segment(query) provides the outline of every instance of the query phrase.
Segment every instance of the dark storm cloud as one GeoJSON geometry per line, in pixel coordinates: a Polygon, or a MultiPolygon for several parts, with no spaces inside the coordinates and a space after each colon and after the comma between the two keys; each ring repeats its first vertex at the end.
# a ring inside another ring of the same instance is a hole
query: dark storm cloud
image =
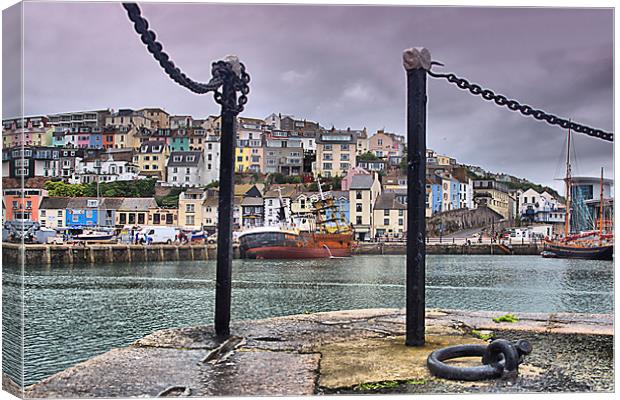
{"type": "MultiPolygon", "coordinates": [[[[607,130],[613,130],[613,76],[612,11],[603,9],[524,9],[425,7],[272,6],[141,3],[141,10],[176,63],[193,79],[208,81],[211,62],[228,54],[236,54],[244,61],[252,77],[250,99],[244,115],[262,117],[276,111],[318,121],[325,126],[379,129],[405,134],[405,75],[401,61],[402,49],[423,44],[452,72],[535,107],[607,130]]],[[[49,113],[80,109],[161,106],[170,112],[201,117],[219,112],[210,96],[195,96],[166,78],[139,40],[119,3],[27,3],[25,7],[25,105],[27,114],[49,113]]],[[[455,157],[460,161],[558,186],[554,180],[566,134],[561,130],[505,110],[437,79],[429,80],[428,146],[455,157]]],[[[612,145],[593,139],[575,137],[582,174],[596,174],[602,164],[612,176],[612,145]]],[[[5,116],[17,110],[5,106],[5,116]]]]}

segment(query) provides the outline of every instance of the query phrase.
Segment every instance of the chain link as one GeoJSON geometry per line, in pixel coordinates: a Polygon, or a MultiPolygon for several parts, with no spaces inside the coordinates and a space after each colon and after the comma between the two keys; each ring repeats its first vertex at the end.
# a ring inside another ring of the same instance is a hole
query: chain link
{"type": "Polygon", "coordinates": [[[204,94],[210,92],[214,92],[214,100],[228,110],[237,114],[243,111],[244,106],[247,102],[247,96],[249,89],[250,76],[246,71],[243,63],[239,63],[239,74],[234,72],[231,64],[225,61],[219,61],[212,63],[212,79],[207,83],[203,83],[197,82],[191,79],[176,66],[167,53],[163,51],[163,47],[161,43],[156,40],[156,33],[148,29],[148,21],[141,16],[141,11],[136,3],[122,3],[130,19],[133,23],[136,31],[140,36],[141,40],[146,46],[148,50],[166,73],[173,81],[195,93],[200,94],[204,94]],[[240,92],[240,97],[236,100],[234,95],[232,98],[226,99],[218,90],[228,79],[232,79],[231,84],[235,92],[240,92]]]}
{"type": "Polygon", "coordinates": [[[525,116],[530,116],[538,120],[544,121],[552,125],[557,125],[564,129],[570,129],[573,131],[613,142],[613,133],[607,132],[576,123],[547,113],[541,110],[522,104],[515,100],[508,100],[505,96],[495,93],[488,89],[484,89],[478,84],[468,82],[466,79],[460,78],[451,73],[446,74],[438,73],[429,70],[428,74],[433,77],[438,78],[444,78],[449,82],[464,90],[469,90],[472,94],[480,96],[487,101],[491,101],[500,106],[504,106],[513,111],[518,111],[525,116]]]}

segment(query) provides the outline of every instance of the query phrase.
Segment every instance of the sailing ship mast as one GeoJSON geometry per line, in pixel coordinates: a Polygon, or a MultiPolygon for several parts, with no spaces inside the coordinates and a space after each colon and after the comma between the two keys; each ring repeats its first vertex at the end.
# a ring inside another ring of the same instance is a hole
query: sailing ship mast
{"type": "Polygon", "coordinates": [[[570,231],[570,223],[571,197],[571,173],[570,156],[571,134],[570,126],[569,125],[568,132],[567,157],[566,166],[566,176],[565,180],[566,186],[566,201],[565,224],[565,240],[569,237],[570,231]]]}
{"type": "Polygon", "coordinates": [[[604,211],[603,200],[604,193],[603,188],[603,180],[604,182],[603,173],[603,167],[601,167],[600,193],[600,198],[599,219],[599,246],[602,245],[603,227],[603,221],[604,223],[603,215],[604,211]]]}

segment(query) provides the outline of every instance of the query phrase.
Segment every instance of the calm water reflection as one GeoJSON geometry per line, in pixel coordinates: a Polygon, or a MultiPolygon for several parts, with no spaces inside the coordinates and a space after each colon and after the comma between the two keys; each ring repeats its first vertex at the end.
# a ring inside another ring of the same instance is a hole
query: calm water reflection
{"type": "MultiPolygon", "coordinates": [[[[25,354],[24,382],[29,384],[114,347],[121,347],[157,329],[211,323],[213,314],[215,262],[168,262],[155,264],[109,265],[62,267],[27,267],[24,280],[25,354]]],[[[613,308],[613,262],[557,260],[531,256],[427,256],[427,307],[532,312],[577,312],[610,313],[613,308]]],[[[361,256],[349,259],[293,261],[265,261],[255,260],[235,261],[233,273],[233,319],[248,319],[331,310],[382,307],[404,307],[404,256],[361,256]]],[[[5,266],[3,273],[3,370],[19,381],[18,359],[20,345],[18,341],[20,309],[14,301],[21,295],[20,268],[5,266]]]]}

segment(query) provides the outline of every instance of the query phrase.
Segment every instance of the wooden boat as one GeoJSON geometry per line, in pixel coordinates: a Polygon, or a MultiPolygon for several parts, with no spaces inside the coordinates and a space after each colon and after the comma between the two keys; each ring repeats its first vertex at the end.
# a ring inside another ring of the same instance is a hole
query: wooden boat
{"type": "Polygon", "coordinates": [[[344,219],[343,215],[339,213],[333,199],[329,193],[324,194],[319,183],[320,198],[313,203],[313,213],[315,222],[313,231],[305,232],[289,227],[285,222],[285,212],[281,196],[279,217],[282,222],[280,226],[254,228],[239,234],[240,251],[242,258],[275,259],[337,258],[350,256],[353,239],[353,232],[351,227],[344,219]]]}
{"type": "Polygon", "coordinates": [[[545,240],[544,250],[541,254],[542,257],[600,260],[613,260],[613,233],[603,233],[603,206],[604,202],[603,191],[603,168],[601,168],[599,230],[584,232],[570,235],[570,221],[572,196],[571,173],[570,156],[571,134],[570,128],[568,132],[566,171],[566,203],[565,226],[564,238],[557,240],[545,240]]]}

